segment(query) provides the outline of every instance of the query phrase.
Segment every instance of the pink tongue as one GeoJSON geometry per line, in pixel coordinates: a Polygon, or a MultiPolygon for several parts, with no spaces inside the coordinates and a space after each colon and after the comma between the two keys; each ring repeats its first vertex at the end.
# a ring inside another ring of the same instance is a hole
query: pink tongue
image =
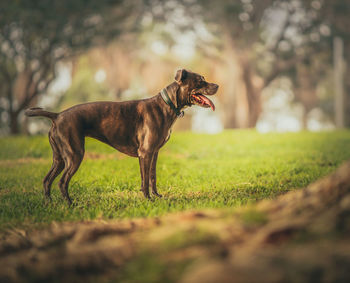
{"type": "Polygon", "coordinates": [[[198,95],[202,100],[204,104],[210,106],[213,111],[215,111],[215,106],[212,101],[205,96],[203,95],[198,95]]]}

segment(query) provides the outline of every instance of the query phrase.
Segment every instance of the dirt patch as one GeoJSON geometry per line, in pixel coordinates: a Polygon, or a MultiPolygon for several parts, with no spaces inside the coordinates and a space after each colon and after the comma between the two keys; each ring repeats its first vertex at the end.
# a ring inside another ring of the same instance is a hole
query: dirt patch
{"type": "Polygon", "coordinates": [[[158,272],[156,277],[144,277],[144,282],[164,281],[199,282],[345,282],[350,279],[350,175],[350,161],[333,173],[302,190],[291,192],[271,201],[263,201],[233,213],[222,210],[202,211],[172,214],[159,218],[116,221],[93,221],[77,223],[54,223],[47,229],[36,231],[12,230],[2,235],[0,242],[0,282],[35,281],[101,281],[108,280],[123,281],[123,276],[134,276],[136,271],[149,272],[152,268],[158,272]],[[149,262],[155,262],[153,266],[142,271],[142,266],[149,262]],[[164,266],[166,271],[157,271],[156,264],[164,266]],[[174,266],[182,266],[180,271],[170,272],[174,266]]]}

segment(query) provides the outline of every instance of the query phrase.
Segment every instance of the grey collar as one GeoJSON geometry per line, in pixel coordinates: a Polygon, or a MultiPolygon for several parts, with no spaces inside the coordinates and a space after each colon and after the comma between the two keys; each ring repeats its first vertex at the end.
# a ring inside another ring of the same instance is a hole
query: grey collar
{"type": "Polygon", "coordinates": [[[182,117],[184,116],[184,112],[183,110],[182,112],[180,107],[175,107],[175,106],[171,100],[167,92],[166,88],[163,88],[160,93],[162,98],[165,102],[165,103],[169,105],[172,110],[176,113],[177,117],[182,117]]]}

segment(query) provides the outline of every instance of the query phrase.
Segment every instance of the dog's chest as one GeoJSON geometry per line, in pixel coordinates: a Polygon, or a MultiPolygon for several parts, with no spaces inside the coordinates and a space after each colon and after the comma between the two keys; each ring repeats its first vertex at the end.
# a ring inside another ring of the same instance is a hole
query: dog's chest
{"type": "Polygon", "coordinates": [[[166,137],[164,141],[163,145],[169,140],[172,132],[172,128],[176,120],[175,118],[175,120],[171,125],[169,129],[166,137]]]}
{"type": "Polygon", "coordinates": [[[172,132],[172,128],[170,128],[164,142],[165,143],[169,140],[172,132]]]}
{"type": "Polygon", "coordinates": [[[163,138],[164,138],[160,145],[161,148],[170,138],[172,132],[172,128],[176,120],[175,118],[175,121],[174,121],[171,123],[169,128],[168,131],[163,134],[163,138]]]}
{"type": "Polygon", "coordinates": [[[165,136],[165,137],[161,143],[160,146],[161,147],[169,140],[172,132],[172,128],[170,128],[165,136]]]}

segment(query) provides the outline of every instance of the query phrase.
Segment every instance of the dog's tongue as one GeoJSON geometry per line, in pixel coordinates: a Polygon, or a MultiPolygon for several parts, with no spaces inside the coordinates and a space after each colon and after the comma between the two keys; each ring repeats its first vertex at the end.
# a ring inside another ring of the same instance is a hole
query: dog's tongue
{"type": "Polygon", "coordinates": [[[199,97],[200,97],[202,104],[208,107],[211,107],[212,110],[215,111],[215,106],[213,102],[208,98],[206,96],[199,94],[195,94],[199,97]]]}

